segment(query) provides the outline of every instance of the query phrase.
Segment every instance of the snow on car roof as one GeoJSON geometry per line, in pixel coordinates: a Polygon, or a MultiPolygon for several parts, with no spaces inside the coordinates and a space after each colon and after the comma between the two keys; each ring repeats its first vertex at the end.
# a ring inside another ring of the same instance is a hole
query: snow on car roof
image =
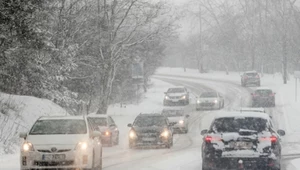
{"type": "Polygon", "coordinates": [[[248,107],[244,107],[239,109],[241,111],[256,111],[265,112],[265,109],[263,108],[258,108],[248,107]]]}
{"type": "Polygon", "coordinates": [[[259,112],[250,112],[252,111],[246,112],[241,112],[243,113],[235,111],[233,112],[222,112],[218,113],[215,117],[215,119],[221,118],[236,117],[256,117],[265,119],[269,119],[270,118],[268,114],[259,112]]]}
{"type": "Polygon", "coordinates": [[[80,120],[84,120],[84,117],[82,116],[43,116],[38,119],[40,120],[46,120],[61,119],[65,119],[72,120],[73,119],[78,120],[82,119],[80,120]]]}
{"type": "Polygon", "coordinates": [[[173,86],[175,87],[171,87],[168,89],[179,88],[186,88],[183,86],[173,86]]]}
{"type": "Polygon", "coordinates": [[[253,70],[251,71],[247,71],[244,73],[257,73],[257,71],[253,70]]]}
{"type": "Polygon", "coordinates": [[[256,90],[273,90],[271,88],[267,87],[257,87],[256,90]]]}
{"type": "Polygon", "coordinates": [[[163,108],[163,110],[184,110],[184,108],[182,107],[167,107],[163,108]]]}

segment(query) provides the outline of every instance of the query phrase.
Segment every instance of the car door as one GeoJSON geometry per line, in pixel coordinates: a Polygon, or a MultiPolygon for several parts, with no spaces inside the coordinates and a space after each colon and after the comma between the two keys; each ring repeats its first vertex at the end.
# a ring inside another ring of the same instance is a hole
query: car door
{"type": "Polygon", "coordinates": [[[88,118],[87,120],[88,126],[90,139],[93,146],[94,154],[95,154],[94,157],[95,164],[97,161],[97,165],[99,165],[101,157],[102,153],[101,155],[102,150],[100,149],[102,149],[101,140],[99,137],[92,138],[92,133],[95,131],[97,131],[94,127],[92,123],[88,118]]]}

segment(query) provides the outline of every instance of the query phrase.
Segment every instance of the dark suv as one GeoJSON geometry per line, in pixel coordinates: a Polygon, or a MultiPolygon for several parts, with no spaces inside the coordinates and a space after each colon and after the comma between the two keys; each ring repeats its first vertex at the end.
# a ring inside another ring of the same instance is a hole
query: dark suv
{"type": "Polygon", "coordinates": [[[264,88],[260,87],[253,92],[255,93],[251,93],[252,97],[252,106],[255,107],[275,107],[275,93],[269,88],[264,88]]]}
{"type": "Polygon", "coordinates": [[[209,130],[204,130],[200,133],[204,135],[202,149],[202,170],[220,169],[221,168],[226,170],[231,169],[236,169],[275,170],[280,170],[281,152],[281,142],[280,137],[286,133],[282,130],[275,131],[270,118],[268,114],[255,112],[237,112],[235,113],[222,113],[214,119],[209,130]]]}
{"type": "Polygon", "coordinates": [[[131,128],[129,132],[129,148],[135,148],[135,147],[151,145],[162,146],[169,148],[173,146],[173,134],[171,126],[169,124],[168,119],[164,116],[160,114],[139,114],[134,121],[133,124],[128,124],[128,128],[129,126],[131,128]]]}
{"type": "Polygon", "coordinates": [[[245,72],[242,76],[241,74],[241,84],[242,86],[246,86],[250,84],[253,84],[257,86],[260,86],[260,78],[259,74],[255,71],[247,71],[249,72],[245,72]]]}

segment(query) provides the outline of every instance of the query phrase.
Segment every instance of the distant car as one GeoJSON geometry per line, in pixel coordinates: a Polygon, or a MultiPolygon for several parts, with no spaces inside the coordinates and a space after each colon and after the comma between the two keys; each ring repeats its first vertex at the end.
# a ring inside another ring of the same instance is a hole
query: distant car
{"type": "Polygon", "coordinates": [[[253,84],[257,86],[260,86],[260,78],[259,74],[255,71],[247,71],[249,72],[245,72],[241,77],[241,84],[242,86],[246,86],[250,84],[253,84]]]}
{"type": "Polygon", "coordinates": [[[203,136],[202,153],[202,170],[221,169],[241,169],[280,170],[281,154],[281,141],[280,136],[284,136],[285,132],[282,130],[275,131],[273,125],[272,121],[268,115],[264,113],[254,112],[248,113],[233,112],[229,113],[220,113],[216,116],[211,125],[209,130],[200,131],[203,136]]]}
{"type": "Polygon", "coordinates": [[[95,131],[86,118],[82,116],[57,116],[53,117],[41,117],[36,121],[28,133],[20,133],[20,137],[24,139],[24,141],[21,146],[20,161],[22,170],[25,169],[102,169],[102,147],[100,139],[101,135],[100,131],[95,131]]]}
{"type": "Polygon", "coordinates": [[[109,146],[118,145],[119,143],[119,130],[117,126],[111,116],[105,115],[89,115],[88,118],[94,127],[96,129],[100,131],[102,135],[101,139],[102,143],[102,144],[106,144],[109,146]]]}
{"type": "Polygon", "coordinates": [[[163,101],[164,106],[173,105],[177,105],[179,104],[184,105],[188,105],[189,103],[189,94],[188,90],[184,87],[179,86],[177,87],[169,88],[166,93],[165,91],[164,103],[163,101]]]}
{"type": "Polygon", "coordinates": [[[169,121],[171,126],[173,127],[173,132],[181,132],[188,133],[189,128],[188,127],[189,123],[188,122],[189,115],[184,113],[184,110],[182,109],[177,109],[179,108],[173,109],[169,108],[167,109],[163,109],[162,114],[163,115],[168,118],[169,121]]]}
{"type": "Polygon", "coordinates": [[[224,107],[224,99],[220,93],[213,91],[209,91],[207,92],[203,92],[197,99],[196,106],[196,110],[207,109],[220,109],[224,107]]]}
{"type": "Polygon", "coordinates": [[[264,87],[260,87],[262,88],[257,88],[252,94],[251,92],[252,98],[252,106],[255,107],[275,107],[275,94],[270,88],[264,87]]]}
{"type": "Polygon", "coordinates": [[[173,146],[173,135],[172,128],[169,123],[168,119],[164,116],[160,114],[139,114],[134,121],[133,124],[128,124],[128,127],[130,127],[129,136],[129,148],[133,148],[147,146],[163,146],[167,148],[169,148],[173,146]]]}

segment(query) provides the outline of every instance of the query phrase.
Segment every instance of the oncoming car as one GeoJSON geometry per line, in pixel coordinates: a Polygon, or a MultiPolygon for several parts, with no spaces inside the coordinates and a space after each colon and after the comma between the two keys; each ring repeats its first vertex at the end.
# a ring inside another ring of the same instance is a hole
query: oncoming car
{"type": "Polygon", "coordinates": [[[164,100],[163,102],[164,106],[173,105],[188,105],[189,103],[189,93],[187,89],[185,87],[177,86],[178,87],[169,88],[165,94],[164,100]]]}
{"type": "Polygon", "coordinates": [[[117,126],[111,116],[105,115],[89,115],[87,119],[91,122],[95,129],[100,131],[102,135],[101,138],[102,144],[106,144],[109,146],[118,145],[119,143],[119,130],[117,126]]]}
{"type": "Polygon", "coordinates": [[[97,169],[102,169],[102,145],[100,140],[101,134],[100,132],[94,130],[85,117],[81,116],[56,116],[54,117],[41,117],[36,121],[28,133],[20,133],[20,137],[24,139],[21,149],[20,157],[21,169],[86,169],[90,170],[97,169]]]}
{"type": "Polygon", "coordinates": [[[188,133],[189,128],[188,127],[189,123],[188,122],[189,115],[185,114],[184,110],[183,109],[175,108],[166,108],[162,110],[162,115],[168,118],[169,122],[173,129],[173,132],[181,132],[188,133]]]}
{"type": "Polygon", "coordinates": [[[211,125],[209,130],[204,130],[200,133],[204,135],[202,147],[202,170],[219,169],[223,169],[227,170],[232,169],[239,169],[280,170],[281,164],[281,141],[280,136],[286,135],[283,130],[275,131],[272,121],[268,115],[264,113],[252,112],[245,113],[235,112],[230,113],[220,113],[215,118],[211,125]]]}
{"type": "Polygon", "coordinates": [[[128,124],[128,127],[130,127],[129,136],[129,148],[132,148],[144,146],[164,146],[167,148],[169,148],[173,146],[173,134],[171,126],[169,124],[168,119],[164,116],[160,114],[141,114],[136,117],[136,118],[133,123],[134,124],[128,124]]]}
{"type": "Polygon", "coordinates": [[[196,110],[207,109],[220,109],[224,107],[224,99],[220,93],[213,91],[209,91],[207,92],[203,92],[197,99],[196,106],[196,110]]]}

